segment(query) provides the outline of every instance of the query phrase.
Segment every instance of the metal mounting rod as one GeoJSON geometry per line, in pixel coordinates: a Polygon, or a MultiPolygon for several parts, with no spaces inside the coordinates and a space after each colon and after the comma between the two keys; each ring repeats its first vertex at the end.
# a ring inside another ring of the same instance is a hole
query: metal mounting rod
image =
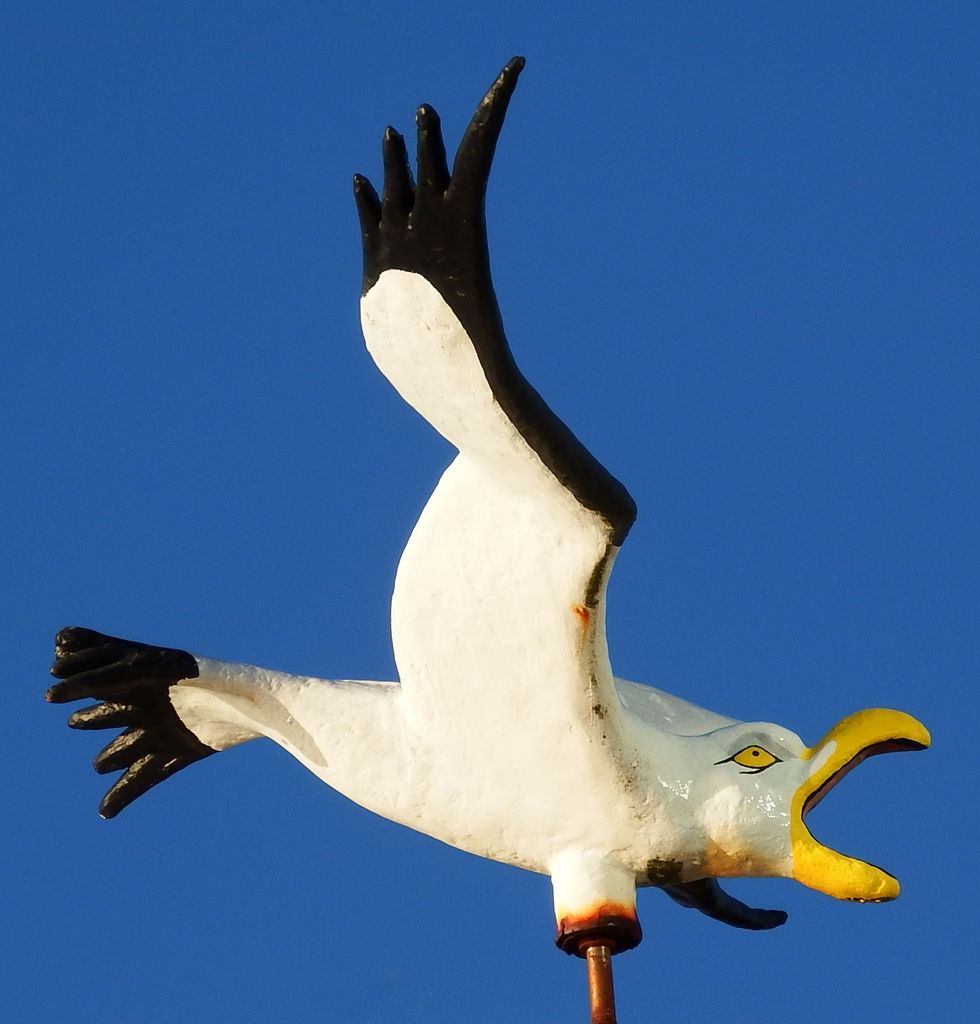
{"type": "Polygon", "coordinates": [[[583,942],[580,950],[586,960],[591,1016],[591,1024],[616,1024],[615,1004],[612,971],[613,943],[594,939],[583,942]]]}

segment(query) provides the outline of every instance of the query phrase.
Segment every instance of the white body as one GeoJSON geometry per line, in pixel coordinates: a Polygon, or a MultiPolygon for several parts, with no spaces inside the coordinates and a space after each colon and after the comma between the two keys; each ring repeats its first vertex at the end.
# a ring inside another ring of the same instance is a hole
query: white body
{"type": "Polygon", "coordinates": [[[558,911],[609,899],[632,906],[633,885],[684,881],[708,875],[791,873],[788,806],[771,798],[764,779],[715,765],[764,732],[770,748],[777,731],[784,759],[798,758],[804,746],[797,736],[771,726],[747,726],[638,684],[613,680],[604,636],[605,585],[617,549],[610,544],[608,525],[558,483],[497,404],[467,335],[438,292],[416,273],[386,271],[362,301],[362,323],[369,351],[402,396],[461,451],[437,485],[404,551],[395,581],[391,619],[399,683],[314,680],[198,658],[201,676],[172,688],[172,700],[182,720],[203,742],[219,749],[261,734],[273,738],[328,784],[370,810],[472,853],[554,876],[558,911]],[[761,845],[745,832],[750,821],[772,837],[761,845]]]}

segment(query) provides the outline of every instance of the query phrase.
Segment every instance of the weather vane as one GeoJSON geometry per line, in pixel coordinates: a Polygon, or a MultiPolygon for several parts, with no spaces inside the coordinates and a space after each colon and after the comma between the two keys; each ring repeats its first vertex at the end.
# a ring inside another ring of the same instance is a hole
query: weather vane
{"type": "Polygon", "coordinates": [[[615,1022],[610,958],[642,940],[635,905],[636,887],[657,886],[678,902],[738,928],[769,929],[786,921],[782,911],[752,909],[724,892],[716,879],[739,876],[785,876],[840,899],[875,902],[895,898],[899,883],[883,870],[820,845],[807,829],[804,817],[849,769],[873,753],[925,748],[929,732],[907,713],[878,709],[855,712],[811,748],[781,725],[733,720],[647,686],[613,677],[606,645],[605,593],[613,562],[635,518],[635,505],[627,492],[559,420],[520,372],[509,350],[491,280],[483,203],[493,154],[524,59],[514,57],[482,98],[449,169],[438,114],[427,105],[417,111],[417,177],[413,179],[403,138],[389,127],[382,140],[384,175],[381,197],[363,176],[353,179],[365,257],[360,317],[369,353],[403,398],[458,449],[419,518],[398,565],[391,607],[391,634],[399,681],[321,680],[235,664],[68,627],[58,633],[49,702],[95,699],[68,719],[73,729],[124,729],[95,759],[96,772],[123,772],[101,802],[101,815],[111,818],[148,789],[193,762],[261,735],[276,741],[331,787],[385,817],[477,855],[548,875],[552,878],[558,947],[587,961],[593,1022],[615,1022]]]}

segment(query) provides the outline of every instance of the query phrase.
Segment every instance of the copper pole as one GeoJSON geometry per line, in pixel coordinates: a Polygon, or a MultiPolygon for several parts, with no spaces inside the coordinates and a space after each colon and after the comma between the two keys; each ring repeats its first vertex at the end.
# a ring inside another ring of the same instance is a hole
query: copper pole
{"type": "Polygon", "coordinates": [[[616,1024],[616,1018],[612,971],[613,945],[607,942],[592,940],[582,944],[581,950],[584,954],[586,960],[591,1016],[591,1024],[616,1024]]]}

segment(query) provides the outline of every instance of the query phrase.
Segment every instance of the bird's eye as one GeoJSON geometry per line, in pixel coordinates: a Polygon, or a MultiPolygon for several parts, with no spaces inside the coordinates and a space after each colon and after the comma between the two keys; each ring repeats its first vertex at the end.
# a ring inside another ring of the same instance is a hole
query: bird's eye
{"type": "Polygon", "coordinates": [[[751,745],[744,748],[729,758],[715,764],[722,764],[732,762],[747,770],[746,773],[758,773],[782,760],[758,745],[751,745]]]}

